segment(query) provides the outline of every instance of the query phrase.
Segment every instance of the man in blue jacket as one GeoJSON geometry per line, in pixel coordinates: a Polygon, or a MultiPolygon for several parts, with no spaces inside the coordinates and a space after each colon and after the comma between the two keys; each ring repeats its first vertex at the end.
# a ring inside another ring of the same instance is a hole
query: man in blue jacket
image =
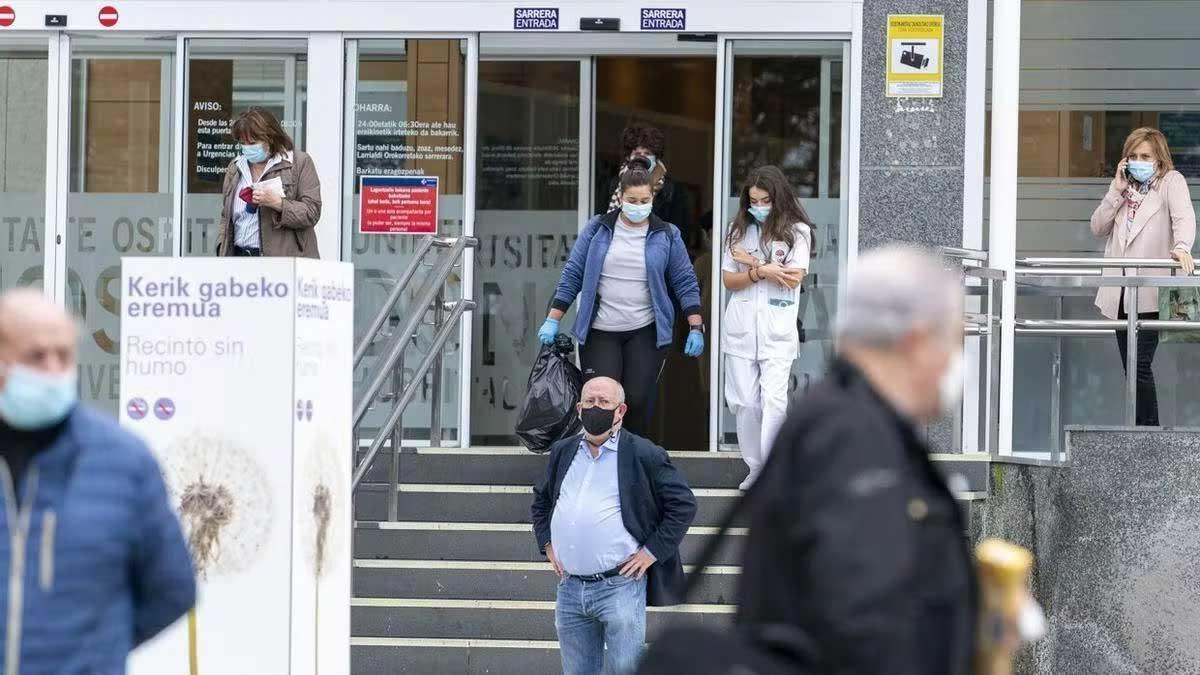
{"type": "Polygon", "coordinates": [[[646,607],[681,603],[685,580],[678,548],[696,513],[696,501],[690,488],[662,448],[621,428],[627,409],[622,385],[608,377],[596,377],[584,384],[579,407],[585,433],[554,443],[544,479],[535,489],[532,517],[539,549],[548,557],[559,577],[555,618],[564,675],[599,675],[607,652],[608,674],[623,675],[634,672],[645,641],[646,607]]]}
{"type": "Polygon", "coordinates": [[[147,448],[107,417],[77,405],[77,329],[71,317],[34,290],[18,290],[0,297],[0,494],[5,505],[0,514],[0,647],[4,658],[1,675],[118,675],[124,673],[128,653],[173,623],[195,605],[196,589],[190,557],[178,522],[169,503],[160,468],[147,448]]]}

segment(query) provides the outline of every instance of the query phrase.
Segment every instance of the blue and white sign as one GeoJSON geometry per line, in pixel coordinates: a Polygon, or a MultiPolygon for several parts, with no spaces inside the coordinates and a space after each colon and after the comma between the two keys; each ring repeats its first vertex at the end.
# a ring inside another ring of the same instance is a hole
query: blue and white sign
{"type": "Polygon", "coordinates": [[[641,8],[641,30],[652,31],[686,31],[686,8],[641,8]]]}
{"type": "Polygon", "coordinates": [[[514,30],[559,30],[559,8],[514,8],[514,30]]]}

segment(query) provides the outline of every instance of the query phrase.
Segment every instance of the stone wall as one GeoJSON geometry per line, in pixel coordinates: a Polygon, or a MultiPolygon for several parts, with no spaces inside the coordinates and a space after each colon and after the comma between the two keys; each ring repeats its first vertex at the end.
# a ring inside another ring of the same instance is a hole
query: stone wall
{"type": "Polygon", "coordinates": [[[1038,558],[1033,589],[1047,611],[1050,631],[1046,639],[1022,656],[1018,672],[1039,675],[1189,675],[1200,671],[1200,564],[1200,431],[1077,429],[1069,433],[1072,464],[1064,468],[1015,464],[994,464],[989,498],[978,510],[977,536],[999,536],[1031,548],[1038,558]]]}

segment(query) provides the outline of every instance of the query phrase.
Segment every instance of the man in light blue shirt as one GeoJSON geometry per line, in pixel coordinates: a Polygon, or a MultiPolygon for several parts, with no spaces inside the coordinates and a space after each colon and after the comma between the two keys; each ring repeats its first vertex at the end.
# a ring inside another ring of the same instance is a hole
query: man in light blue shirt
{"type": "Polygon", "coordinates": [[[585,383],[579,407],[585,433],[553,444],[545,478],[535,489],[533,520],[539,544],[561,579],[557,591],[556,618],[564,675],[599,675],[607,654],[608,674],[621,675],[634,672],[645,642],[646,606],[679,603],[684,580],[677,547],[696,513],[695,497],[662,448],[620,428],[627,409],[623,388],[613,379],[598,376],[585,383]]]}

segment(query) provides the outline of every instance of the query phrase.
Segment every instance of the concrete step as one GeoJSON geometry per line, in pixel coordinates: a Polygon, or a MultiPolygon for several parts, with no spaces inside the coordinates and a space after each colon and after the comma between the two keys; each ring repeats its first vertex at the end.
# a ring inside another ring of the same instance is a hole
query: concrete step
{"type": "MultiPolygon", "coordinates": [[[[354,557],[360,559],[509,561],[545,562],[545,558],[538,552],[531,525],[516,523],[453,523],[404,521],[400,522],[356,522],[354,537],[354,557]]],[[[683,564],[691,564],[716,529],[711,527],[693,526],[682,543],[683,564]]],[[[713,565],[740,565],[740,549],[746,530],[742,528],[732,528],[713,565]]]]}
{"type": "Polygon", "coordinates": [[[558,641],[418,639],[394,638],[357,638],[352,638],[351,659],[351,673],[355,675],[562,675],[558,641]]]}
{"type": "MultiPolygon", "coordinates": [[[[427,560],[356,560],[354,564],[353,589],[354,596],[371,598],[554,601],[557,578],[548,562],[445,561],[427,560]]],[[[689,601],[698,604],[733,604],[740,568],[732,566],[707,568],[689,601]]]]}
{"type": "MultiPolygon", "coordinates": [[[[485,485],[533,485],[544,476],[547,456],[534,454],[523,448],[501,447],[473,447],[469,448],[403,448],[400,464],[400,483],[451,483],[485,485]]],[[[747,469],[738,452],[679,451],[670,453],[673,462],[685,476],[693,488],[713,487],[735,488],[745,477],[747,469]]],[[[369,483],[386,483],[389,479],[391,452],[380,452],[364,480],[369,483]]],[[[365,456],[360,452],[359,461],[365,456]]]]}
{"type": "MultiPolygon", "coordinates": [[[[554,601],[427,600],[410,600],[367,598],[354,598],[352,602],[352,634],[357,637],[434,638],[446,639],[556,640],[554,601]]],[[[672,622],[684,620],[714,627],[731,626],[735,608],[729,605],[681,605],[667,608],[650,607],[647,614],[647,641],[653,641],[655,635],[672,622]]]]}
{"type": "MultiPolygon", "coordinates": [[[[533,487],[525,485],[485,485],[404,483],[399,486],[398,514],[406,520],[457,522],[530,523],[533,487]]],[[[742,495],[737,489],[721,488],[693,488],[699,505],[694,525],[716,525],[742,495]]],[[[387,520],[388,497],[386,484],[363,484],[355,496],[355,519],[363,521],[387,520]]]]}

